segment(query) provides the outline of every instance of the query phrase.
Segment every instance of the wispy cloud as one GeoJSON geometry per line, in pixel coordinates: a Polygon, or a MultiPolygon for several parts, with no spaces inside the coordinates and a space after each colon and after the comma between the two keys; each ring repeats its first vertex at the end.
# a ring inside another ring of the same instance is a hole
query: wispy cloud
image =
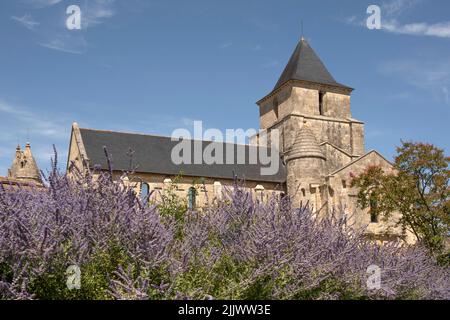
{"type": "Polygon", "coordinates": [[[24,145],[25,140],[31,140],[33,153],[41,169],[48,167],[50,159],[53,154],[52,145],[56,143],[60,158],[63,164],[67,155],[68,141],[70,134],[70,126],[71,122],[68,116],[59,113],[51,115],[26,107],[4,101],[0,97],[0,119],[2,119],[2,133],[0,136],[0,176],[6,174],[6,169],[11,163],[15,148],[18,143],[24,145]]]}
{"type": "Polygon", "coordinates": [[[83,12],[83,18],[82,23],[84,28],[92,27],[100,24],[104,22],[108,19],[113,17],[116,13],[115,6],[115,0],[92,0],[88,1],[86,6],[82,8],[83,12]]]}
{"type": "Polygon", "coordinates": [[[30,30],[34,30],[36,28],[40,25],[40,23],[34,20],[30,14],[26,14],[21,17],[13,16],[12,15],[11,19],[17,22],[26,28],[30,30]]]}
{"type": "Polygon", "coordinates": [[[382,5],[382,12],[386,15],[390,17],[397,17],[403,14],[407,11],[411,9],[423,1],[424,0],[393,0],[385,2],[382,5]]]}
{"type": "MultiPolygon", "coordinates": [[[[116,0],[85,0],[80,3],[81,13],[81,25],[82,29],[79,31],[71,31],[66,29],[65,23],[58,23],[55,28],[55,23],[43,24],[36,22],[28,13],[21,17],[15,16],[11,18],[33,32],[37,39],[37,44],[43,47],[61,52],[73,54],[82,54],[88,52],[89,44],[86,39],[86,32],[91,28],[100,25],[116,15],[116,7],[115,9],[116,0]]],[[[43,8],[55,5],[61,3],[61,0],[21,0],[28,6],[32,8],[43,8]]],[[[65,10],[61,10],[61,16],[54,18],[60,21],[65,21],[66,15],[65,10]]]]}
{"type": "Polygon", "coordinates": [[[434,24],[420,23],[402,24],[395,20],[383,21],[382,28],[387,31],[393,33],[408,35],[425,36],[430,36],[444,38],[450,38],[450,22],[440,23],[434,24]]]}
{"type": "Polygon", "coordinates": [[[234,44],[231,42],[227,42],[220,44],[219,48],[221,49],[225,49],[229,48],[234,44]]]}
{"type": "Polygon", "coordinates": [[[409,60],[388,61],[379,66],[379,72],[384,75],[396,77],[410,85],[430,93],[438,100],[448,105],[450,104],[449,94],[450,88],[450,62],[432,61],[432,59],[422,60],[407,59],[409,60]]]}
{"type": "MultiPolygon", "coordinates": [[[[381,25],[382,30],[390,33],[397,34],[417,36],[426,36],[444,38],[450,38],[450,21],[446,21],[433,23],[423,22],[416,22],[406,23],[401,21],[401,17],[413,9],[418,8],[416,7],[424,1],[422,0],[391,0],[383,3],[381,7],[382,24],[381,25]]],[[[362,27],[366,27],[366,23],[367,15],[363,18],[353,15],[355,16],[350,16],[343,19],[344,23],[362,27]]]]}
{"type": "Polygon", "coordinates": [[[38,43],[43,47],[54,50],[66,53],[77,54],[81,54],[86,53],[88,48],[88,44],[84,37],[79,35],[77,36],[73,36],[65,34],[56,34],[50,39],[45,39],[45,41],[38,43]]]}
{"type": "Polygon", "coordinates": [[[52,6],[61,2],[63,0],[23,0],[21,1],[28,5],[37,8],[43,8],[47,7],[52,6]]]}
{"type": "Polygon", "coordinates": [[[11,121],[7,122],[23,132],[24,131],[28,130],[35,135],[56,138],[61,138],[61,133],[65,131],[66,127],[61,123],[62,119],[58,118],[59,120],[52,121],[41,114],[33,112],[25,108],[12,105],[4,101],[0,100],[0,112],[1,118],[6,120],[11,119],[11,121]]]}

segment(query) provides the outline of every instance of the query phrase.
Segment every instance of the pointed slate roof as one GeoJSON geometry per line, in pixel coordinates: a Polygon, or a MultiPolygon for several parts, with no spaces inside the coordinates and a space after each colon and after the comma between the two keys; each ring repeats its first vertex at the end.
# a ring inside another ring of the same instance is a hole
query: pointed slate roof
{"type": "Polygon", "coordinates": [[[274,89],[275,91],[289,80],[302,80],[316,83],[330,85],[350,89],[352,89],[337,82],[336,81],[318,56],[306,40],[302,38],[295,50],[282,74],[277,83],[274,89]]]}
{"type": "Polygon", "coordinates": [[[326,160],[326,158],[321,149],[314,134],[307,124],[305,124],[300,130],[292,147],[289,151],[287,155],[287,161],[294,159],[305,158],[318,158],[326,160]]]}

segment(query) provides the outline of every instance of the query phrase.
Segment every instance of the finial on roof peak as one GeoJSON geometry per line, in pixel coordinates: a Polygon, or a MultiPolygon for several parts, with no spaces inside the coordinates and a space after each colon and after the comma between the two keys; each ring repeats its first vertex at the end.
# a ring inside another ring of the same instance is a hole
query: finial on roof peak
{"type": "Polygon", "coordinates": [[[303,20],[301,20],[301,41],[303,42],[305,40],[304,37],[304,27],[303,20]]]}

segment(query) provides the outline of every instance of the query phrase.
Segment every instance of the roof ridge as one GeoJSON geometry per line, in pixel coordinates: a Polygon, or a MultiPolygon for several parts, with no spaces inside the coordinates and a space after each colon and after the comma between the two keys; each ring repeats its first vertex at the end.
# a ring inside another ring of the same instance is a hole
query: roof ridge
{"type": "Polygon", "coordinates": [[[350,162],[338,169],[328,175],[329,176],[333,176],[338,173],[354,164],[359,161],[365,158],[369,155],[373,153],[375,153],[381,157],[381,158],[394,167],[394,164],[390,161],[385,158],[381,153],[374,149],[372,149],[363,155],[350,162]]]}
{"type": "MultiPolygon", "coordinates": [[[[119,131],[109,130],[97,129],[85,128],[81,128],[81,127],[78,129],[83,130],[92,131],[96,132],[107,133],[114,133],[119,134],[134,135],[147,137],[168,139],[172,140],[172,136],[166,136],[154,134],[148,134],[132,132],[119,131]]],[[[203,140],[195,139],[189,138],[191,139],[185,139],[194,142],[207,142],[223,144],[227,144],[239,146],[253,147],[266,148],[271,149],[271,147],[266,147],[258,145],[245,144],[239,143],[233,143],[225,141],[221,141],[203,140]]]]}

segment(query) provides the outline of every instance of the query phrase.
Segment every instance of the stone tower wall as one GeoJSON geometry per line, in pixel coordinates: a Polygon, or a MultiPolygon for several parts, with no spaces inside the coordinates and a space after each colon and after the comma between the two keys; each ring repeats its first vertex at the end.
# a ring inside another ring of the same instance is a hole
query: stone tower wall
{"type": "Polygon", "coordinates": [[[292,198],[294,206],[298,206],[302,203],[305,204],[308,202],[315,207],[313,209],[320,209],[322,197],[320,194],[320,187],[324,182],[323,172],[325,169],[325,160],[318,158],[301,158],[288,161],[287,166],[287,192],[292,198]]]}
{"type": "Polygon", "coordinates": [[[286,152],[295,140],[296,134],[301,128],[305,120],[307,120],[319,142],[328,142],[352,155],[359,156],[365,154],[364,135],[364,123],[351,119],[350,104],[350,95],[341,92],[325,91],[331,89],[324,86],[316,85],[306,85],[306,88],[298,87],[291,85],[287,85],[269,98],[260,102],[260,129],[270,131],[278,128],[280,135],[280,152],[286,152]],[[323,115],[320,114],[319,101],[319,92],[325,92],[323,103],[323,115]]]}

